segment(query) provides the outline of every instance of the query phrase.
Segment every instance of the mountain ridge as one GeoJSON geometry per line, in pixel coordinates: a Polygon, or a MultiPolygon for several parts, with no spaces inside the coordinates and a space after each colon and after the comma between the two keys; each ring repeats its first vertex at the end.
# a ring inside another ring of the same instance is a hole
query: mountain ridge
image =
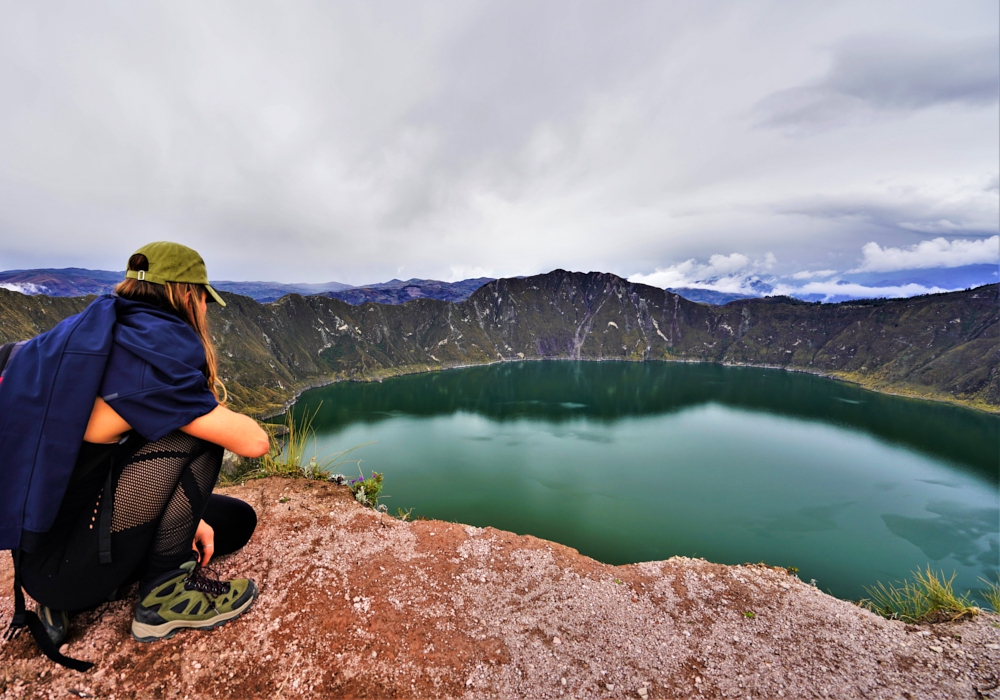
{"type": "MultiPolygon", "coordinates": [[[[288,294],[323,295],[341,299],[355,305],[367,302],[402,304],[414,298],[433,298],[448,301],[462,301],[478,288],[494,278],[474,278],[452,282],[413,278],[405,281],[395,279],[382,283],[354,286],[334,281],[323,283],[282,283],[266,281],[240,281],[220,280],[212,283],[216,289],[250,297],[261,303],[272,302],[288,294]]],[[[0,287],[32,295],[42,294],[52,296],[76,296],[111,293],[117,283],[123,279],[124,272],[93,270],[82,268],[44,268],[38,269],[0,271],[0,287]]]]}
{"type": "MultiPolygon", "coordinates": [[[[399,374],[502,361],[549,359],[692,361],[783,368],[849,380],[880,391],[948,401],[995,412],[1000,410],[1000,356],[998,284],[972,290],[894,300],[863,300],[824,305],[779,297],[737,300],[721,307],[694,303],[668,291],[631,282],[608,273],[583,273],[557,270],[541,276],[494,280],[460,303],[418,298],[403,305],[363,304],[356,306],[328,297],[289,295],[269,304],[226,293],[227,309],[210,308],[222,376],[238,408],[261,414],[277,412],[304,389],[339,380],[376,380],[399,374]]],[[[0,290],[0,341],[30,337],[83,308],[90,299],[31,296],[0,290]]]]}

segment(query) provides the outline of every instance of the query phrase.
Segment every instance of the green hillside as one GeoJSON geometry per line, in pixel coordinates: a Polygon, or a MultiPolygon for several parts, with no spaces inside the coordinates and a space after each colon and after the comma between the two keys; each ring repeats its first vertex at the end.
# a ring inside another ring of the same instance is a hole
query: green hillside
{"type": "MultiPolygon", "coordinates": [[[[275,412],[304,388],[343,379],[379,379],[397,374],[506,360],[555,358],[632,360],[703,361],[798,369],[854,381],[872,389],[955,402],[991,411],[1000,411],[1000,338],[998,284],[961,292],[901,299],[814,304],[787,298],[747,299],[718,307],[691,302],[664,290],[629,282],[611,274],[556,271],[531,278],[495,280],[459,304],[422,298],[395,307],[370,303],[355,306],[327,297],[290,295],[267,305],[245,297],[225,294],[229,306],[210,310],[223,376],[236,407],[256,413],[275,412]]],[[[53,298],[0,291],[0,341],[28,338],[84,307],[91,298],[53,298]]]]}

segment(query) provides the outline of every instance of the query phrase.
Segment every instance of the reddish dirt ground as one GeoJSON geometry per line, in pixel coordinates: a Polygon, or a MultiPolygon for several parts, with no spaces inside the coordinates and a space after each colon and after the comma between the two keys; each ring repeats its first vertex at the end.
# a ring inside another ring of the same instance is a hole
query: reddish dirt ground
{"type": "MultiPolygon", "coordinates": [[[[832,598],[782,570],[761,565],[727,566],[683,558],[618,567],[601,564],[561,545],[511,533],[437,521],[402,522],[359,506],[344,487],[318,482],[270,479],[221,490],[250,502],[261,516],[258,531],[245,549],[212,564],[223,577],[248,575],[260,583],[260,598],[244,616],[212,632],[183,631],[170,640],[138,645],[129,634],[132,600],[111,603],[102,611],[75,616],[65,653],[98,663],[88,674],[52,665],[36,648],[28,633],[0,645],[0,698],[321,698],[325,697],[630,698],[1000,698],[1000,617],[985,614],[970,622],[916,626],[885,620],[848,602],[832,598]]],[[[12,572],[8,558],[0,566],[0,622],[10,620],[12,572]]]]}

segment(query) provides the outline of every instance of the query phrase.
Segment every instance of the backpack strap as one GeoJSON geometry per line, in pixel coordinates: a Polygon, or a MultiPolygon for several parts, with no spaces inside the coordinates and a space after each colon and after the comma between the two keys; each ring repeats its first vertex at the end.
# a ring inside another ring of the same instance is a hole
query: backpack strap
{"type": "Polygon", "coordinates": [[[49,636],[43,624],[35,612],[26,610],[24,595],[21,584],[20,565],[20,550],[13,550],[12,554],[14,566],[14,592],[15,612],[11,623],[5,635],[5,640],[11,640],[18,636],[22,629],[27,626],[38,646],[47,657],[54,662],[66,667],[83,673],[93,667],[93,663],[67,657],[62,654],[49,636]]]}
{"type": "Polygon", "coordinates": [[[12,342],[11,343],[7,343],[0,346],[0,374],[5,369],[13,349],[16,343],[12,342]]]}
{"type": "Polygon", "coordinates": [[[113,482],[114,468],[112,464],[103,489],[99,527],[99,560],[101,564],[112,564],[111,543],[111,529],[114,498],[113,482]]]}

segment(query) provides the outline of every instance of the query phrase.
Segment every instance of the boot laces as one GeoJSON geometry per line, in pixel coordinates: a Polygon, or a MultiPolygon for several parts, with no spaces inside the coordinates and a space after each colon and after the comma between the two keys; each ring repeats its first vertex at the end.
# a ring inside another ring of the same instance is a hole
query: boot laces
{"type": "Polygon", "coordinates": [[[190,574],[185,584],[185,589],[190,590],[196,590],[211,596],[218,596],[226,594],[230,591],[230,583],[227,581],[221,581],[214,577],[214,573],[198,565],[190,574]]]}

